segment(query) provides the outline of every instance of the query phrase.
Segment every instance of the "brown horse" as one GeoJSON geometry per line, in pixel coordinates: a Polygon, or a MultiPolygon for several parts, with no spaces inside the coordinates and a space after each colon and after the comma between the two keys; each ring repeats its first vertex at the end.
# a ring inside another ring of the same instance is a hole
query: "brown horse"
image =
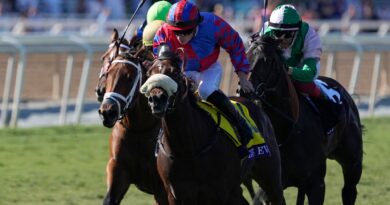
{"type": "MultiPolygon", "coordinates": [[[[148,97],[149,104],[154,115],[161,118],[164,133],[158,140],[159,148],[157,159],[157,168],[168,195],[169,205],[183,204],[188,205],[196,204],[209,205],[230,205],[247,204],[242,195],[240,174],[241,170],[240,165],[241,160],[238,154],[237,149],[224,132],[219,129],[208,113],[196,106],[198,99],[192,90],[190,80],[183,75],[180,66],[180,59],[174,52],[165,51],[148,71],[149,78],[141,89],[148,97]]],[[[244,98],[233,98],[237,101],[247,106],[250,114],[269,146],[272,155],[265,157],[256,158],[253,163],[252,176],[267,193],[272,204],[284,204],[283,192],[280,175],[280,164],[279,153],[274,136],[272,127],[267,116],[250,101],[244,98]]]]}
{"type": "Polygon", "coordinates": [[[281,52],[272,38],[255,36],[248,53],[253,68],[250,79],[256,89],[256,94],[255,98],[263,104],[264,109],[269,116],[274,126],[281,153],[283,182],[284,187],[294,186],[298,188],[298,195],[297,204],[303,204],[306,195],[310,204],[323,204],[325,188],[324,178],[326,173],[326,158],[334,159],[342,166],[344,178],[344,186],[342,190],[343,205],[355,204],[357,193],[356,187],[361,177],[363,148],[362,143],[362,126],[357,108],[351,97],[341,84],[331,78],[318,77],[331,88],[338,91],[342,104],[339,111],[341,114],[337,120],[337,124],[330,135],[325,134],[323,118],[328,113],[332,113],[331,108],[322,113],[320,106],[314,104],[312,100],[296,92],[287,73],[281,57],[281,52]]]}
{"type": "Polygon", "coordinates": [[[105,127],[113,127],[109,141],[110,145],[109,155],[109,159],[106,170],[107,176],[107,193],[102,204],[109,205],[119,204],[132,183],[140,190],[149,194],[153,194],[156,201],[159,205],[168,204],[166,194],[161,181],[158,175],[156,165],[156,159],[154,155],[157,138],[160,128],[160,121],[153,117],[147,104],[147,100],[144,96],[139,94],[138,88],[145,79],[146,68],[142,67],[142,62],[149,53],[141,48],[134,56],[129,53],[131,45],[125,40],[119,42],[117,30],[115,30],[112,36],[112,42],[110,47],[103,57],[103,71],[97,89],[101,93],[102,102],[99,111],[105,127]]]}

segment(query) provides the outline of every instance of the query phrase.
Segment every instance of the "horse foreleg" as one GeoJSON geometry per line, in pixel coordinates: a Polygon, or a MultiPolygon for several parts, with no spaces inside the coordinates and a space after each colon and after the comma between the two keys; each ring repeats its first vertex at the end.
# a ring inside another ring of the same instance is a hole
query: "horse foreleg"
{"type": "Polygon", "coordinates": [[[242,184],[243,182],[243,184],[247,189],[247,190],[249,193],[252,199],[255,197],[255,193],[254,188],[252,183],[252,179],[251,176],[248,176],[244,178],[242,184]]]}
{"type": "Polygon", "coordinates": [[[323,160],[319,166],[318,165],[317,169],[313,170],[312,175],[306,180],[305,185],[303,188],[303,192],[306,193],[308,200],[308,204],[311,205],[320,205],[324,204],[325,190],[325,182],[324,182],[326,171],[326,160],[323,160]]]}
{"type": "Polygon", "coordinates": [[[106,170],[107,178],[107,188],[108,188],[103,204],[106,205],[115,205],[120,204],[120,203],[128,189],[130,184],[128,173],[118,162],[115,158],[111,158],[108,162],[106,170]]]}
{"type": "Polygon", "coordinates": [[[303,187],[298,187],[298,192],[296,201],[296,205],[304,205],[305,197],[305,193],[303,189],[301,188],[303,187]]]}

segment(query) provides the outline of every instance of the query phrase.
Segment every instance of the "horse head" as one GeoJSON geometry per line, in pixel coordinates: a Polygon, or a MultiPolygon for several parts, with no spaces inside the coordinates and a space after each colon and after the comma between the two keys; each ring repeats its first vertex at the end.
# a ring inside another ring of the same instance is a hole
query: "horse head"
{"type": "Polygon", "coordinates": [[[143,74],[145,71],[143,67],[140,59],[134,56],[129,53],[124,53],[116,56],[112,61],[108,69],[105,73],[105,93],[101,104],[99,110],[99,114],[103,121],[104,126],[109,127],[113,127],[116,121],[122,119],[127,112],[135,103],[135,99],[138,94],[137,90],[141,85],[143,81],[143,74]]]}
{"type": "Polygon", "coordinates": [[[187,92],[187,78],[183,74],[184,63],[181,68],[180,66],[182,63],[178,53],[169,50],[167,46],[162,46],[160,50],[158,58],[154,63],[149,69],[147,75],[148,79],[141,88],[141,93],[145,94],[148,98],[148,103],[150,107],[153,114],[158,117],[164,117],[166,113],[168,113],[175,108],[177,102],[181,102],[179,99],[183,97],[187,92]]]}
{"type": "Polygon", "coordinates": [[[255,88],[255,94],[254,98],[260,100],[266,104],[266,106],[270,106],[270,102],[278,102],[285,105],[281,106],[287,107],[295,119],[298,117],[299,105],[297,95],[291,80],[287,73],[287,66],[283,63],[282,52],[278,46],[278,42],[271,37],[254,35],[256,36],[252,36],[251,44],[247,52],[248,58],[252,67],[251,72],[250,80],[255,88]]]}
{"type": "Polygon", "coordinates": [[[108,49],[101,57],[102,66],[100,71],[98,83],[95,89],[95,93],[99,102],[102,102],[104,94],[106,90],[106,73],[108,70],[112,62],[116,57],[117,56],[135,49],[131,46],[136,43],[130,42],[125,39],[119,39],[119,35],[117,30],[115,29],[114,29],[110,38],[110,43],[108,47],[108,49]]]}

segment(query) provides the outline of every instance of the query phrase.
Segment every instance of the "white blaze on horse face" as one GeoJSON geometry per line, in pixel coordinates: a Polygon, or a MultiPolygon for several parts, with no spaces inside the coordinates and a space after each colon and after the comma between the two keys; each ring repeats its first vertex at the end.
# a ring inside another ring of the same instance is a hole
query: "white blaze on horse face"
{"type": "Polygon", "coordinates": [[[112,61],[110,60],[114,59],[115,55],[115,51],[113,50],[110,54],[109,58],[111,58],[108,60],[112,61]]]}

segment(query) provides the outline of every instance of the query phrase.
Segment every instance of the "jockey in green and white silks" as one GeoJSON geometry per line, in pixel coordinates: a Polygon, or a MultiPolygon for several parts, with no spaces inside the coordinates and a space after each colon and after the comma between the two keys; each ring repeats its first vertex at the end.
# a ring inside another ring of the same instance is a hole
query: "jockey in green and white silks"
{"type": "Polygon", "coordinates": [[[279,47],[282,49],[285,63],[289,68],[288,72],[291,76],[294,84],[298,91],[305,93],[312,97],[316,98],[320,96],[321,92],[314,82],[320,71],[320,59],[322,51],[322,47],[319,35],[317,33],[310,25],[302,20],[298,12],[293,5],[287,4],[277,6],[272,12],[269,21],[265,25],[264,35],[270,36],[279,41],[280,41],[279,47]]]}

